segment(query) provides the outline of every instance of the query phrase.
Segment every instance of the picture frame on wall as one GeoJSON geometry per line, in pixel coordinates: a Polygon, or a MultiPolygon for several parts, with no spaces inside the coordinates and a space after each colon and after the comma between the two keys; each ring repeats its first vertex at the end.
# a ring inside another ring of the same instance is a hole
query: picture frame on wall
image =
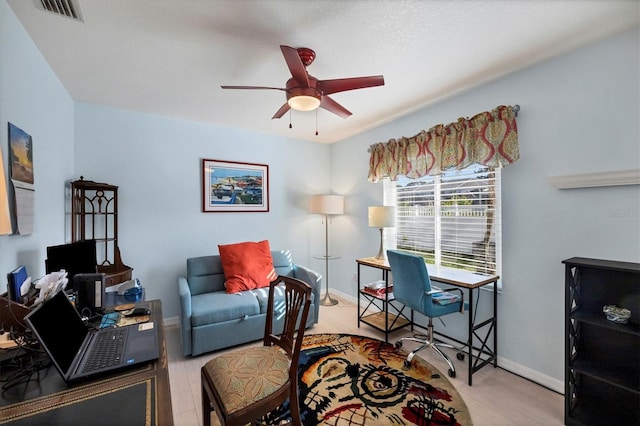
{"type": "Polygon", "coordinates": [[[269,212],[269,167],[265,164],[248,163],[210,159],[202,159],[202,212],[269,212]]]}
{"type": "Polygon", "coordinates": [[[32,137],[25,131],[8,121],[9,162],[8,160],[10,181],[13,189],[9,199],[11,218],[11,228],[14,235],[28,235],[33,232],[35,213],[34,159],[33,154],[34,149],[32,137]]]}

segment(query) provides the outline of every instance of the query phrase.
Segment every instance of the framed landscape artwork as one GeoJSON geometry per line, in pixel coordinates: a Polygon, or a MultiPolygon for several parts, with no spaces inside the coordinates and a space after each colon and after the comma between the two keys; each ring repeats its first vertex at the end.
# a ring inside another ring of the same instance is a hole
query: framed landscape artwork
{"type": "Polygon", "coordinates": [[[202,212],[269,212],[269,204],[268,165],[206,159],[202,159],[202,212]]]}

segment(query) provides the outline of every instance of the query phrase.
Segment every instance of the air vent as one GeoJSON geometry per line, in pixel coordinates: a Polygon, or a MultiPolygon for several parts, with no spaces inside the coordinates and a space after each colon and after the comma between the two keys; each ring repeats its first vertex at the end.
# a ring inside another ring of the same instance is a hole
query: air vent
{"type": "Polygon", "coordinates": [[[82,21],[82,19],[79,8],[77,5],[75,0],[40,0],[42,5],[45,10],[54,13],[58,15],[64,16],[75,20],[82,21]]]}

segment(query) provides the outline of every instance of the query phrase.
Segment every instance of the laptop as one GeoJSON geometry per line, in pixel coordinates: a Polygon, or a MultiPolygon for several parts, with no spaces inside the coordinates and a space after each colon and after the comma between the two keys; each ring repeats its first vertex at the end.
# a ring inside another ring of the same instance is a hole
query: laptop
{"type": "Polygon", "coordinates": [[[54,296],[26,316],[25,319],[48,354],[65,381],[69,382],[135,365],[159,358],[158,332],[153,322],[140,323],[123,327],[114,327],[92,331],[86,327],[77,311],[63,291],[58,291],[54,296]],[[102,342],[107,342],[112,348],[106,349],[97,347],[102,342]],[[106,355],[111,356],[105,360],[106,355]]]}

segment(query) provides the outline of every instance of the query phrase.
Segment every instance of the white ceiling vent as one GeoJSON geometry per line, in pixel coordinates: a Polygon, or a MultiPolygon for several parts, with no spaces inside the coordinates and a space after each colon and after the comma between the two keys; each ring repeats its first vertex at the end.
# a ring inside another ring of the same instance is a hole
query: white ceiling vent
{"type": "Polygon", "coordinates": [[[44,10],[79,21],[82,21],[82,17],[78,6],[76,0],[39,0],[44,10]]]}

